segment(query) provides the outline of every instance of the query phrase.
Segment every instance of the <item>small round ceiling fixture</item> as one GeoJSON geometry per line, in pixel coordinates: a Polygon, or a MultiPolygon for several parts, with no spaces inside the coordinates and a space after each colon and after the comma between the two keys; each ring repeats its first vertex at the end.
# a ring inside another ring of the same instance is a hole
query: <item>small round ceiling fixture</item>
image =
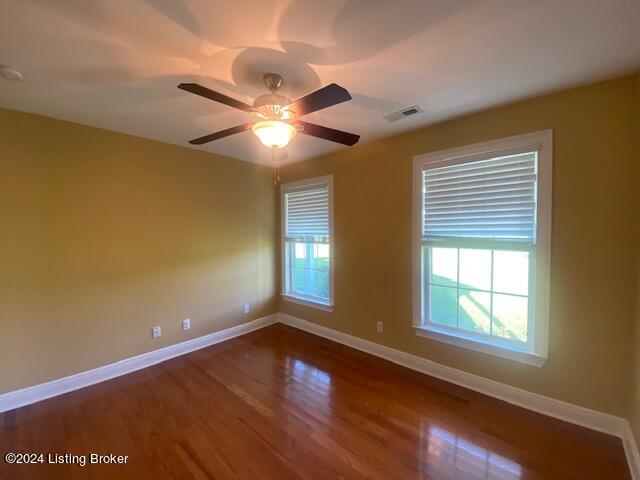
{"type": "Polygon", "coordinates": [[[5,65],[0,65],[0,77],[7,80],[14,81],[20,81],[24,79],[24,75],[19,69],[5,65]]]}

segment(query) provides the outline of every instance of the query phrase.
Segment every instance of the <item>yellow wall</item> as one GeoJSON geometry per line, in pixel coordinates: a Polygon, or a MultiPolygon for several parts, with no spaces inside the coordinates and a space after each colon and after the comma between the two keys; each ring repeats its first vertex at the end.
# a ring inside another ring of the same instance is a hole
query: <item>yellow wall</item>
{"type": "Polygon", "coordinates": [[[516,103],[285,167],[281,174],[284,182],[333,173],[335,179],[335,308],[333,314],[281,301],[280,310],[325,326],[415,354],[455,368],[544,395],[614,414],[627,416],[630,393],[630,366],[636,310],[637,206],[636,77],[626,77],[516,103]],[[553,214],[549,359],[541,369],[415,336],[411,323],[411,163],[413,155],[550,128],[554,129],[553,214]],[[375,333],[376,320],[384,321],[384,333],[375,333]]]}
{"type": "MultiPolygon", "coordinates": [[[[285,167],[281,174],[284,182],[333,173],[335,182],[335,310],[329,313],[281,301],[280,310],[335,329],[434,360],[453,367],[545,395],[632,419],[637,434],[640,429],[640,396],[640,366],[640,343],[630,334],[640,316],[637,271],[638,247],[640,135],[640,75],[604,82],[501,107],[285,167]],[[550,358],[541,369],[416,337],[411,326],[411,160],[414,155],[553,127],[555,135],[550,358]],[[384,321],[385,333],[375,333],[375,320],[384,321]],[[638,354],[638,369],[632,372],[634,349],[638,354]]],[[[276,200],[269,168],[175,146],[12,111],[0,110],[0,266],[0,393],[68,375],[254,319],[276,311],[276,200]],[[159,324],[164,328],[161,339],[150,339],[150,327],[159,324]],[[192,318],[192,331],[180,331],[181,319],[192,318]],[[242,303],[251,302],[252,313],[242,315],[242,303]]]]}
{"type": "Polygon", "coordinates": [[[189,149],[36,116],[0,109],[0,393],[79,372],[276,312],[274,263],[276,227],[276,201],[270,168],[189,149]],[[151,340],[151,325],[162,325],[163,337],[151,340]],[[192,330],[183,333],[180,325],[183,318],[191,318],[192,330]],[[251,303],[251,314],[242,315],[242,303],[251,303]]]}

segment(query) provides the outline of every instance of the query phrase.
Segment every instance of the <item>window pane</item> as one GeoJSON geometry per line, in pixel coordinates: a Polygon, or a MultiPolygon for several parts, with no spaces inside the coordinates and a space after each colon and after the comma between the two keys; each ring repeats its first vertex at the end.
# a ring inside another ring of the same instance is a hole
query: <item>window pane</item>
{"type": "Polygon", "coordinates": [[[516,340],[527,341],[527,321],[528,299],[525,297],[521,297],[509,295],[493,294],[493,334],[499,336],[516,340]]]}
{"type": "Polygon", "coordinates": [[[305,273],[303,268],[295,268],[292,270],[293,276],[292,289],[295,293],[304,294],[305,290],[305,273]]]}
{"type": "Polygon", "coordinates": [[[304,294],[305,290],[305,273],[303,268],[293,268],[293,275],[292,290],[297,293],[304,294]]]}
{"type": "Polygon", "coordinates": [[[316,295],[323,298],[329,299],[329,270],[317,270],[316,273],[316,281],[317,291],[316,295]]]}
{"type": "Polygon", "coordinates": [[[494,251],[493,291],[523,295],[528,295],[529,257],[529,252],[511,251],[494,251]]]}
{"type": "Polygon", "coordinates": [[[330,287],[329,258],[329,244],[318,244],[311,242],[291,242],[286,245],[291,256],[289,260],[291,268],[289,274],[290,275],[289,284],[290,292],[297,295],[312,297],[319,297],[329,300],[330,287]]]}
{"type": "Polygon", "coordinates": [[[457,321],[457,303],[456,298],[457,292],[456,288],[444,287],[432,285],[429,291],[430,297],[430,305],[431,309],[430,316],[430,320],[435,323],[456,327],[457,321]]]}
{"type": "Polygon", "coordinates": [[[487,290],[491,290],[491,250],[475,249],[460,249],[459,257],[460,265],[459,270],[460,280],[460,288],[467,288],[487,290]]]}
{"type": "Polygon", "coordinates": [[[490,334],[490,294],[485,292],[481,292],[469,290],[461,289],[459,296],[459,328],[482,333],[490,334]]]}
{"type": "Polygon", "coordinates": [[[437,247],[430,250],[429,316],[431,322],[471,332],[475,332],[520,341],[527,342],[529,256],[528,252],[481,249],[437,247]]]}
{"type": "Polygon", "coordinates": [[[316,244],[314,252],[315,256],[315,260],[314,264],[315,268],[325,270],[329,270],[329,244],[316,244]]]}
{"type": "Polygon", "coordinates": [[[290,248],[292,253],[290,261],[291,263],[291,271],[292,275],[291,282],[291,290],[295,293],[304,294],[306,285],[305,278],[306,247],[305,243],[295,242],[290,244],[290,248]]]}
{"type": "Polygon", "coordinates": [[[456,286],[457,284],[457,248],[431,248],[431,263],[430,282],[434,284],[456,286]]]}

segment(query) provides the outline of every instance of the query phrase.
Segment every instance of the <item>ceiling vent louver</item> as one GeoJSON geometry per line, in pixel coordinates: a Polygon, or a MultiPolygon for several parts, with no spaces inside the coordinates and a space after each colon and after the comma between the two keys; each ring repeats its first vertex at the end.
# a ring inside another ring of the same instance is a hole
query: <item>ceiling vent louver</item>
{"type": "Polygon", "coordinates": [[[425,111],[417,105],[412,106],[399,111],[388,114],[383,116],[386,120],[390,122],[394,122],[413,115],[419,114],[425,111]]]}

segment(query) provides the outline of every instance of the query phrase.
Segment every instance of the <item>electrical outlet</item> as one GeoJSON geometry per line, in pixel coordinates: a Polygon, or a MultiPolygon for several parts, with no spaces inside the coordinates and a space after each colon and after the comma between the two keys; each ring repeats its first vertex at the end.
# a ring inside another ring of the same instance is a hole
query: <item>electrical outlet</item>
{"type": "Polygon", "coordinates": [[[184,319],[182,322],[182,329],[185,331],[190,329],[190,319],[184,319]]]}
{"type": "Polygon", "coordinates": [[[154,326],[152,329],[152,337],[155,338],[160,337],[161,335],[161,326],[154,326]]]}
{"type": "Polygon", "coordinates": [[[376,329],[378,333],[384,332],[383,331],[383,322],[381,321],[377,321],[376,324],[376,329]]]}
{"type": "Polygon", "coordinates": [[[243,313],[246,314],[250,312],[250,305],[247,303],[246,302],[243,306],[243,313]]]}

